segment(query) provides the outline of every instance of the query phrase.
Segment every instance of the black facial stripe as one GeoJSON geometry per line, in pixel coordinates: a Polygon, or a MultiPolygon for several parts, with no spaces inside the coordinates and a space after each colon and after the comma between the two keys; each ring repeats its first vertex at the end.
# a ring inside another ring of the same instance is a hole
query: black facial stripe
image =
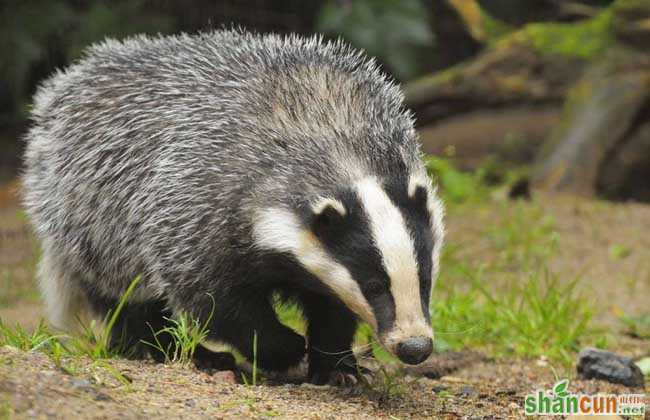
{"type": "MultiPolygon", "coordinates": [[[[384,268],[380,253],[374,244],[370,222],[364,209],[356,193],[352,191],[338,193],[336,198],[342,202],[346,210],[346,215],[328,227],[328,232],[320,234],[319,239],[329,256],[347,269],[354,280],[358,282],[359,287],[370,306],[375,316],[379,332],[387,331],[393,326],[395,319],[395,303],[390,291],[390,279],[384,268]]],[[[306,225],[311,227],[311,219],[314,215],[305,213],[306,225]]]]}
{"type": "Polygon", "coordinates": [[[388,194],[393,203],[401,212],[410,235],[412,237],[417,259],[421,301],[422,309],[426,319],[430,321],[429,303],[432,284],[431,274],[432,270],[432,252],[434,240],[430,222],[432,217],[427,207],[427,191],[422,187],[418,187],[412,197],[408,197],[408,179],[395,179],[385,186],[388,194]]]}

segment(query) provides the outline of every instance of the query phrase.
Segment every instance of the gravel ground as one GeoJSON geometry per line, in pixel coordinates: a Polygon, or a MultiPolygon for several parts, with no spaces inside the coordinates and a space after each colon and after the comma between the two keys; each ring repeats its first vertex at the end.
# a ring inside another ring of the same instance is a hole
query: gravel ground
{"type": "MultiPolygon", "coordinates": [[[[554,378],[552,370],[536,362],[517,360],[487,361],[478,363],[437,380],[408,377],[389,400],[362,386],[351,388],[292,384],[248,386],[235,383],[231,374],[223,372],[210,374],[187,367],[120,360],[109,361],[112,368],[120,371],[131,382],[127,387],[114,377],[106,367],[95,364],[89,360],[74,360],[74,377],[57,368],[48,357],[40,353],[27,353],[6,347],[0,350],[0,414],[3,402],[10,418],[126,418],[293,418],[297,419],[436,418],[454,419],[523,418],[523,396],[534,390],[551,388],[554,378]]],[[[571,382],[571,391],[588,393],[607,392],[629,392],[625,387],[592,380],[571,382]]]]}

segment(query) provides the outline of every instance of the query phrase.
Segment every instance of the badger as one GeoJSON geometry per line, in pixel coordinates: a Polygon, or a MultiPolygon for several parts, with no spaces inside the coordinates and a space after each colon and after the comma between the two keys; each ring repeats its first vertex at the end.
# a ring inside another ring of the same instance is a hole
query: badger
{"type": "Polygon", "coordinates": [[[141,278],[113,330],[112,344],[121,338],[136,347],[182,312],[208,324],[208,341],[227,343],[248,359],[269,372],[283,372],[307,359],[309,380],[322,384],[340,372],[356,372],[357,362],[351,348],[358,321],[370,324],[380,344],[406,364],[419,364],[431,354],[433,337],[429,304],[443,240],[443,206],[425,169],[411,113],[405,109],[399,87],[382,72],[376,62],[342,42],[294,35],[260,34],[234,29],[172,36],[135,36],[121,41],[108,39],[87,49],[81,59],[44,82],[35,93],[31,127],[26,136],[24,203],[43,251],[37,276],[49,319],[54,328],[74,329],[82,312],[101,320],[115,306],[136,276],[141,278]],[[274,295],[299,302],[307,324],[305,338],[279,321],[273,306],[274,295]]]}

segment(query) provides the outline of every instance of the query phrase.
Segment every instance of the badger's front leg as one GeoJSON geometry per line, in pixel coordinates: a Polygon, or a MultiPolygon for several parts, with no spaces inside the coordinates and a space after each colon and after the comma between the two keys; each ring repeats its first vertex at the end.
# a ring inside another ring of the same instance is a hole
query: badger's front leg
{"type": "Polygon", "coordinates": [[[309,364],[308,377],[311,382],[318,384],[347,382],[347,377],[355,377],[358,372],[357,362],[351,348],[353,337],[358,323],[353,313],[340,303],[322,295],[306,294],[302,297],[304,311],[308,324],[307,332],[308,340],[308,358],[309,364]]]}
{"type": "Polygon", "coordinates": [[[256,361],[258,367],[268,371],[283,372],[300,363],[305,353],[305,341],[303,337],[279,322],[267,297],[254,298],[248,297],[247,298],[227,300],[228,307],[221,307],[218,315],[212,324],[214,333],[212,339],[226,342],[232,345],[250,362],[256,361]],[[257,338],[257,343],[253,342],[255,334],[257,338]]]}

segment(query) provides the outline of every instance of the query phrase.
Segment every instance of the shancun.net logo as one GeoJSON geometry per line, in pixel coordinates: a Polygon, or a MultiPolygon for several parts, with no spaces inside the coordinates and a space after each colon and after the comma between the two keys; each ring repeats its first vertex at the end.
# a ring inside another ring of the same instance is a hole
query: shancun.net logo
{"type": "Polygon", "coordinates": [[[565,379],[556,383],[552,390],[539,390],[526,396],[524,409],[526,415],[568,415],[572,414],[589,415],[604,415],[608,414],[629,415],[643,415],[646,409],[645,394],[599,394],[593,395],[575,394],[568,391],[569,380],[565,379]]]}

